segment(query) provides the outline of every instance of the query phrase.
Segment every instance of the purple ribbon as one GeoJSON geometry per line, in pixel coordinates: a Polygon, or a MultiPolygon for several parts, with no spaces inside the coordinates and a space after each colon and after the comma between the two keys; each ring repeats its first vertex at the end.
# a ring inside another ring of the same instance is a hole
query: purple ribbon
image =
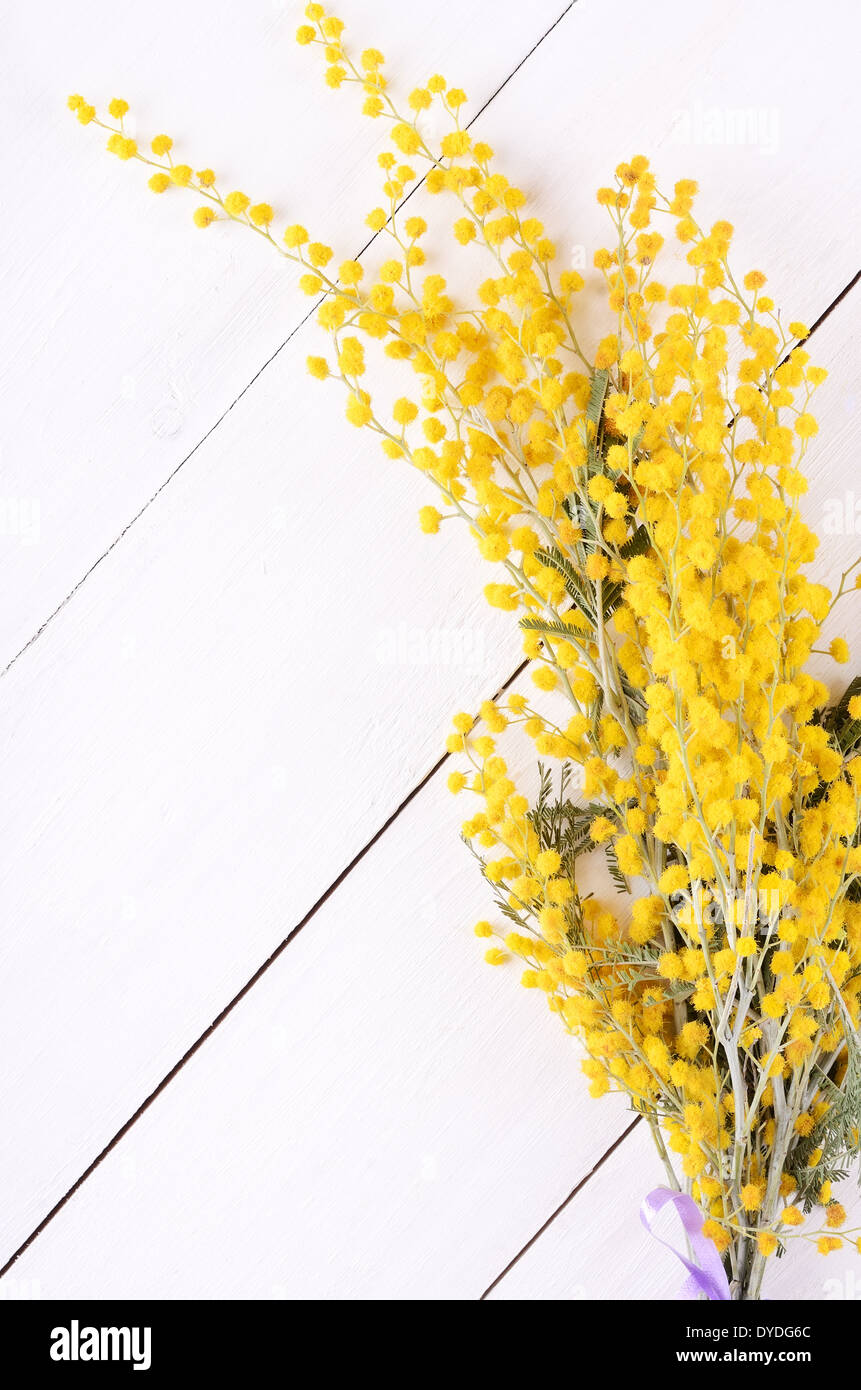
{"type": "Polygon", "coordinates": [[[682,1288],[681,1297],[694,1298],[704,1292],[710,1301],[730,1301],[730,1288],[720,1257],[714,1244],[703,1232],[704,1219],[702,1213],[690,1196],[664,1187],[657,1187],[647,1195],[641,1206],[640,1217],[645,1228],[657,1241],[673,1252],[690,1273],[682,1288]],[[689,1259],[668,1242],[653,1233],[652,1221],[668,1202],[672,1204],[679,1216],[688,1239],[694,1260],[689,1259]]]}

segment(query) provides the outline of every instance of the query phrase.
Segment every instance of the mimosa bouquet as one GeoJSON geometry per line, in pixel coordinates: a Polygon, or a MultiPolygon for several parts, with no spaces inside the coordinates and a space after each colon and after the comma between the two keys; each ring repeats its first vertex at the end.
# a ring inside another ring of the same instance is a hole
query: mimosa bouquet
{"type": "MultiPolygon", "coordinates": [[[[373,275],[354,258],[335,265],[332,249],[295,223],[275,232],[273,208],[174,158],[171,138],[159,133],[145,153],[124,131],[125,100],[113,99],[104,122],[80,95],[68,101],[80,121],[107,129],[110,152],[150,166],[154,193],[185,189],[198,197],[194,223],[238,222],[302,268],[301,288],[315,300],[333,350],[307,362],[312,375],[341,385],[349,422],[375,433],[386,456],[418,468],[437,497],[419,512],[426,533],[459,517],[494,570],[485,597],[520,625],[534,689],[456,716],[447,749],[464,760],[449,786],[479,799],[462,829],[496,898],[497,921],[477,924],[491,965],[522,961],[521,984],[544,994],[551,1012],[583,1045],[593,1095],[622,1090],[650,1126],[670,1190],[694,1202],[727,1291],[710,1296],[759,1298],[765,1264],[795,1239],[815,1240],[824,1254],[853,1239],[832,1188],[859,1158],[861,1055],[857,1033],[861,987],[861,680],[836,701],[807,668],[834,603],[859,586],[852,566],[834,594],[805,575],[818,543],[801,517],[805,456],[817,431],[809,398],[826,373],[810,362],[803,323],[783,324],[757,269],[740,276],[730,267],[731,224],[698,225],[690,179],[663,193],[646,157],[632,157],[598,193],[611,234],[593,262],[607,289],[606,337],[589,350],[577,334],[581,272],[557,267],[555,244],[495,163],[492,149],[463,126],[464,93],[436,74],[397,106],[375,48],[354,56],[345,46],[342,22],[310,3],[297,40],[320,50],[329,87],[357,87],[367,116],[387,123],[391,149],[379,156],[383,196],[366,221],[386,254],[373,275]],[[484,250],[488,269],[471,306],[457,303],[440,273],[424,273],[426,220],[403,202],[418,183],[455,204],[454,240],[484,250]],[[541,764],[538,796],[531,801],[514,784],[498,743],[516,725],[533,741],[541,764]],[[406,393],[384,409],[374,400],[366,358],[376,353],[403,365],[406,393]],[[578,860],[601,846],[620,898],[587,896],[578,885],[578,860]],[[665,259],[681,267],[678,284],[659,278],[665,259]],[[445,134],[431,140],[427,124],[444,120],[445,134]]],[[[827,649],[837,663],[849,659],[840,637],[827,649]]]]}

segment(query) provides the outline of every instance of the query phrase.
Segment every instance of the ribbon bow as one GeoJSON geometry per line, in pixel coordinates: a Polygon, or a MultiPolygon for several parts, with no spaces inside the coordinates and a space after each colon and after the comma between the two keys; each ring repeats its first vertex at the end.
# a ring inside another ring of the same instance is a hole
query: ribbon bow
{"type": "Polygon", "coordinates": [[[640,1217],[645,1228],[657,1241],[673,1252],[690,1273],[682,1288],[681,1297],[694,1299],[703,1292],[710,1301],[730,1301],[730,1288],[720,1257],[713,1242],[703,1234],[703,1214],[689,1195],[663,1187],[657,1187],[647,1195],[641,1206],[640,1217]],[[668,1202],[673,1205],[679,1216],[688,1239],[693,1259],[687,1257],[652,1231],[652,1221],[668,1202]]]}

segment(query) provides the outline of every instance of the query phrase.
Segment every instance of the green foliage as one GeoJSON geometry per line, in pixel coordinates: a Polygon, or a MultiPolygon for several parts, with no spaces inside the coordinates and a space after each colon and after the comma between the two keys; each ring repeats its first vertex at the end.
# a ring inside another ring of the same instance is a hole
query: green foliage
{"type": "MultiPolygon", "coordinates": [[[[578,805],[571,801],[567,794],[573,771],[572,764],[564,763],[561,768],[558,793],[554,791],[552,772],[539,763],[540,788],[536,803],[527,815],[538,836],[541,849],[553,849],[559,853],[562,861],[562,872],[573,881],[576,857],[597,847],[590,837],[591,825],[596,817],[605,813],[599,803],[578,805]]],[[[612,843],[608,841],[603,846],[609,873],[618,891],[628,893],[631,887],[619,866],[612,843]]]]}
{"type": "MultiPolygon", "coordinates": [[[[861,752],[861,720],[852,718],[848,708],[850,700],[861,694],[861,676],[857,676],[848,685],[839,701],[818,713],[815,719],[828,733],[832,743],[842,754],[846,761],[861,752]]],[[[804,799],[804,806],[808,808],[817,806],[824,798],[830,788],[828,783],[821,781],[804,799]]],[[[854,879],[849,885],[846,895],[850,901],[861,902],[861,881],[854,879]]],[[[852,843],[856,846],[861,842],[861,827],[857,827],[852,843]]]]}
{"type": "Polygon", "coordinates": [[[861,748],[861,720],[853,718],[849,713],[848,707],[850,700],[861,694],[861,675],[854,678],[837,703],[826,710],[821,719],[821,723],[831,736],[834,743],[848,758],[861,748]]]}
{"type": "Polygon", "coordinates": [[[555,792],[552,771],[539,762],[539,792],[535,803],[528,813],[528,819],[536,832],[541,850],[550,849],[560,853],[562,874],[575,882],[575,862],[578,856],[594,848],[589,832],[593,819],[603,811],[598,804],[576,806],[567,795],[573,773],[572,764],[562,763],[559,778],[559,790],[555,792]]]}
{"type": "MultiPolygon", "coordinates": [[[[816,1204],[818,1192],[825,1181],[838,1182],[846,1178],[861,1154],[861,1047],[855,1032],[848,1034],[845,1047],[827,1071],[817,1067],[815,1073],[824,1100],[828,1101],[828,1109],[808,1136],[801,1138],[793,1149],[787,1168],[795,1179],[798,1187],[798,1197],[808,1212],[816,1204]],[[820,1147],[823,1155],[814,1168],[808,1166],[810,1156],[820,1147]],[[834,1075],[845,1065],[843,1078],[837,1081],[834,1075]]],[[[861,1167],[857,1175],[861,1183],[861,1167]]]]}
{"type": "Polygon", "coordinates": [[[593,376],[588,404],[586,411],[586,419],[598,428],[602,418],[604,401],[609,383],[609,372],[605,369],[598,369],[593,376]]]}

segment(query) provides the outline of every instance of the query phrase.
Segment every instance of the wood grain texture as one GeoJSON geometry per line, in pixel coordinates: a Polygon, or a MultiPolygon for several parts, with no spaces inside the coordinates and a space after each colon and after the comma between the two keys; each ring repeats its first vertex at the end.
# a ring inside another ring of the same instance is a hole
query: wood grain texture
{"type": "Polygon", "coordinates": [[[492,969],[481,962],[482,945],[468,928],[488,907],[470,855],[451,842],[451,799],[438,778],[403,815],[13,1267],[10,1276],[27,1286],[37,1282],[43,1297],[270,1297],[477,1298],[619,1134],[628,1120],[621,1098],[590,1105],[572,1043],[535,994],[517,988],[517,966],[492,969]]]}
{"type": "MultiPolygon", "coordinates": [[[[147,170],[105,154],[103,132],[81,128],[64,105],[67,92],[81,91],[102,110],[119,93],[132,104],[131,127],[145,149],[152,134],[170,131],[180,160],[216,167],[226,189],[240,187],[272,203],[281,222],[300,220],[337,238],[340,255],[354,255],[368,240],[363,218],[375,200],[371,184],[384,129],[358,116],[355,101],[325,88],[319,56],[299,48],[294,37],[303,6],[290,0],[151,2],[144,13],[128,0],[83,0],[82,4],[10,9],[0,65],[0,113],[9,132],[0,263],[8,352],[1,380],[3,501],[12,507],[12,520],[0,529],[0,669],[19,651],[283,344],[312,306],[296,289],[297,274],[254,237],[201,235],[191,224],[195,198],[175,190],[156,198],[147,188],[147,170]]],[[[487,100],[564,9],[566,0],[538,0],[527,7],[476,0],[453,9],[433,0],[419,10],[390,0],[344,0],[343,13],[361,46],[382,42],[408,90],[431,70],[462,71],[473,112],[487,100]]]]}
{"type": "MultiPolygon", "coordinates": [[[[518,643],[507,621],[474,598],[489,575],[461,534],[418,538],[414,514],[428,494],[342,422],[339,401],[308,386],[301,367],[318,334],[305,325],[3,679],[3,980],[2,1256],[12,1252],[434,764],[446,715],[491,693],[518,662],[518,643]]],[[[436,777],[14,1268],[54,1293],[275,1296],[478,1296],[625,1127],[625,1110],[586,1102],[574,1049],[509,979],[482,969],[466,924],[481,895],[436,777]]],[[[293,8],[185,6],[130,49],[90,0],[50,40],[27,111],[20,180],[51,158],[64,207],[83,207],[70,228],[12,213],[4,271],[19,294],[20,349],[0,388],[14,408],[9,496],[42,500],[39,544],[4,537],[4,650],[17,651],[300,321],[288,274],[228,228],[199,237],[61,112],[44,115],[59,84],[106,97],[113,77],[145,121],[171,128],[261,197],[279,180],[298,190],[283,209],[318,227],[353,225],[373,199],[374,126],[357,126],[350,100],[327,93],[292,42],[293,8]],[[301,121],[303,139],[285,151],[275,135],[301,121]]],[[[610,31],[606,7],[580,0],[478,120],[512,177],[527,184],[559,245],[597,246],[605,230],[592,193],[622,157],[644,148],[667,177],[698,175],[706,219],[727,214],[738,224],[739,265],[764,267],[791,317],[815,319],[853,275],[857,170],[839,159],[845,111],[831,100],[848,57],[793,4],[783,7],[771,65],[758,61],[767,6],[655,4],[645,33],[628,3],[610,31]],[[729,112],[750,109],[753,123],[733,126],[729,112]]],[[[344,11],[360,42],[379,41],[406,82],[438,66],[483,100],[526,54],[563,7],[466,4],[455,15],[379,1],[344,11]]],[[[849,364],[857,336],[851,295],[816,335],[816,358],[828,365],[808,513],[817,526],[826,501],[853,488],[858,407],[849,364]]],[[[822,548],[819,577],[830,578],[851,558],[858,537],[843,533],[822,548]]],[[[585,295],[584,318],[597,336],[598,302],[585,295]]],[[[436,226],[451,213],[417,194],[436,226]]],[[[431,269],[464,275],[446,252],[431,269]]]]}
{"type": "MultiPolygon", "coordinates": [[[[0,70],[0,111],[18,137],[11,145],[1,237],[8,340],[16,345],[2,376],[4,507],[11,509],[0,540],[4,601],[0,613],[0,659],[13,658],[281,346],[306,311],[288,267],[232,229],[195,236],[182,195],[151,196],[139,166],[122,166],[104,154],[101,135],[80,129],[62,104],[70,86],[103,103],[117,89],[131,99],[142,137],[167,126],[192,161],[214,163],[226,181],[271,200],[279,213],[339,237],[339,252],[353,254],[363,242],[362,216],[373,200],[368,172],[382,132],[357,118],[351,94],[322,91],[318,67],[292,40],[299,6],[270,0],[244,5],[153,2],[142,25],[130,3],[87,2],[54,10],[47,26],[40,11],[18,6],[0,70]]],[[[695,172],[703,185],[703,215],[737,220],[741,263],[766,265],[789,312],[811,316],[847,282],[858,260],[854,218],[859,174],[842,156],[846,93],[854,91],[851,44],[835,46],[830,25],[812,25],[800,0],[782,6],[778,25],[770,7],[710,2],[694,7],[670,0],[651,6],[647,27],[632,0],[615,7],[611,21],[597,0],[579,0],[484,122],[511,174],[534,194],[561,249],[579,256],[605,233],[592,191],[637,143],[654,157],[666,181],[695,172]]],[[[384,41],[401,94],[435,65],[459,73],[477,110],[565,7],[557,0],[526,6],[480,0],[449,8],[346,0],[344,12],[358,43],[384,41]]]]}
{"type": "MultiPolygon", "coordinates": [[[[3,905],[17,925],[2,954],[16,989],[3,1025],[12,1061],[6,1079],[16,1094],[24,1076],[34,1107],[5,1134],[3,1169],[11,1181],[0,1249],[9,1254],[435,762],[454,701],[478,699],[515,660],[516,639],[477,597],[476,563],[465,535],[445,536],[440,550],[421,538],[414,515],[423,497],[414,479],[382,463],[323,396],[308,389],[301,338],[290,345],[10,673],[4,684],[4,761],[15,788],[10,797],[3,905]],[[73,1098],[81,1075],[93,1081],[90,1098],[73,1098]],[[36,1016],[47,1020],[34,1050],[28,1042],[36,1016]],[[38,861],[38,903],[32,898],[31,855],[38,861]],[[61,1125],[53,1108],[63,1091],[69,1098],[61,1125]]],[[[480,99],[489,96],[552,22],[556,6],[504,18],[492,54],[481,40],[489,9],[476,3],[443,38],[432,7],[418,27],[393,20],[393,58],[413,41],[410,74],[455,58],[480,99]]],[[[357,160],[372,153],[374,136],[350,144],[351,120],[294,43],[292,11],[279,21],[282,51],[303,57],[303,86],[293,68],[292,105],[268,122],[306,130],[305,107],[319,101],[319,145],[310,136],[318,177],[309,211],[359,221],[358,210],[372,200],[364,178],[348,206],[337,201],[357,160]]],[[[202,322],[191,285],[173,268],[163,290],[165,306],[202,333],[188,347],[195,363],[226,336],[229,317],[248,301],[247,281],[222,322],[202,322]]],[[[225,82],[241,53],[248,72],[268,39],[246,19],[243,46],[229,25],[218,40],[225,82]]],[[[144,190],[142,206],[161,216],[175,245],[214,247],[144,190]]],[[[272,346],[285,337],[283,303],[270,300],[284,270],[265,259],[272,346]]],[[[145,332],[168,337],[158,301],[135,288],[135,311],[145,332]]],[[[117,199],[131,199],[125,168],[94,151],[117,199]]],[[[168,257],[146,245],[147,224],[133,254],[159,276],[168,257]]],[[[258,335],[251,357],[238,366],[244,386],[270,350],[258,335]]],[[[203,10],[193,5],[178,16],[188,50],[203,10]]],[[[117,312],[107,279],[94,294],[105,323],[117,312]]],[[[89,272],[75,274],[75,289],[88,301],[99,261],[96,253],[89,272]]],[[[112,277],[137,283],[128,245],[112,277]]],[[[238,241],[233,251],[254,274],[258,247],[238,241]]],[[[388,29],[395,7],[382,5],[364,20],[388,29]]],[[[92,372],[89,410],[104,408],[105,390],[92,372]]],[[[68,193],[83,201],[88,168],[84,159],[68,193]]],[[[39,453],[59,489],[67,485],[56,458],[39,453]]],[[[293,296],[286,331],[307,311],[307,300],[293,296]]],[[[52,371],[37,351],[29,369],[44,382],[52,371]]],[[[127,361],[120,337],[99,358],[127,361]]],[[[4,610],[18,621],[21,579],[4,610]]],[[[67,370],[58,374],[75,402],[77,378],[67,370]]],[[[70,413],[59,410],[45,427],[68,428],[70,413]]],[[[212,262],[203,273],[210,293],[221,281],[212,262]]],[[[307,152],[299,157],[299,173],[312,185],[307,152]]],[[[129,519],[127,495],[110,528],[129,519]]],[[[100,10],[92,9],[88,32],[100,31],[100,10]]],[[[111,69],[116,48],[109,45],[100,62],[111,69]]],[[[276,101],[282,87],[265,64],[276,101]]],[[[86,134],[71,125],[77,153],[86,134]]],[[[6,553],[17,564],[27,547],[6,553]]]]}
{"type": "MultiPolygon", "coordinates": [[[[452,838],[450,801],[440,771],[16,1264],[10,1276],[48,1297],[374,1297],[479,1297],[579,1183],[581,1191],[494,1289],[491,1298],[673,1298],[679,1286],[678,1266],[641,1229],[637,1215],[644,1193],[663,1180],[663,1171],[642,1125],[591,1178],[590,1172],[631,1121],[620,1096],[592,1102],[580,1073],[578,1050],[530,992],[518,991],[516,964],[494,971],[479,968],[480,948],[466,924],[491,910],[469,855],[452,838]]],[[[857,347],[859,298],[848,298],[813,336],[812,355],[832,368],[817,404],[825,429],[811,460],[807,516],[814,523],[849,467],[858,414],[843,416],[857,347]]],[[[829,1267],[796,1248],[779,1270],[781,1295],[799,1298],[837,1296],[824,1279],[855,1279],[854,1257],[832,1257],[829,1267]]],[[[530,748],[514,738],[506,751],[515,779],[529,791],[534,769],[530,748]]],[[[831,580],[856,536],[833,539],[821,572],[831,580]]],[[[586,869],[582,890],[609,894],[598,856],[586,869]]],[[[514,686],[529,688],[528,672],[514,686]]]]}
{"type": "MultiPolygon", "coordinates": [[[[677,1299],[687,1274],[682,1264],[642,1227],[639,1215],[640,1203],[652,1186],[659,1186],[654,1149],[646,1124],[640,1123],[488,1295],[488,1301],[677,1299]]],[[[786,1257],[770,1262],[764,1287],[765,1298],[813,1301],[855,1299],[861,1287],[861,1257],[851,1245],[823,1258],[808,1236],[820,1226],[807,1222],[805,1239],[794,1239],[786,1257]]],[[[847,1230],[861,1225],[861,1203],[854,1183],[849,1182],[837,1193],[847,1209],[847,1230]]],[[[668,1211],[654,1224],[657,1234],[684,1251],[684,1238],[677,1221],[668,1211]]]]}

